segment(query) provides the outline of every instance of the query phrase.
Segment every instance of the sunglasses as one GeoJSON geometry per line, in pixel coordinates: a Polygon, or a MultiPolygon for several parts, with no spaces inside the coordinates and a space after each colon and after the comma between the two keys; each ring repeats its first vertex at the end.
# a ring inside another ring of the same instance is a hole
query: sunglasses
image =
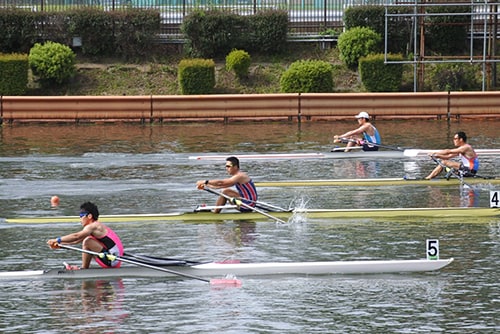
{"type": "Polygon", "coordinates": [[[88,215],[90,213],[86,212],[80,212],[79,217],[82,218],[88,215]]]}
{"type": "Polygon", "coordinates": [[[225,168],[229,168],[233,167],[233,165],[225,165],[225,168]]]}

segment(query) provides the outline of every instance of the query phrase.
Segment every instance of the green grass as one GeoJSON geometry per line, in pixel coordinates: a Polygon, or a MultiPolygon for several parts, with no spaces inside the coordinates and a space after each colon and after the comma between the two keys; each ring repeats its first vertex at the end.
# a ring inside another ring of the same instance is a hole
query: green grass
{"type": "MultiPolygon", "coordinates": [[[[182,55],[171,55],[167,57],[152,57],[143,63],[123,63],[123,61],[110,59],[102,60],[77,58],[78,68],[76,76],[69,82],[57,87],[43,88],[32,83],[27,95],[39,96],[88,95],[100,96],[107,95],[176,95],[180,94],[177,81],[177,65],[182,55]]],[[[356,92],[361,90],[357,74],[349,70],[339,61],[336,49],[321,50],[317,45],[311,43],[302,45],[293,45],[293,50],[289,50],[282,55],[269,57],[256,55],[251,55],[252,59],[249,76],[239,80],[233,73],[226,70],[224,60],[216,60],[216,79],[215,94],[251,94],[280,93],[279,81],[282,74],[292,62],[302,59],[318,59],[330,62],[333,67],[335,92],[356,92]]]]}

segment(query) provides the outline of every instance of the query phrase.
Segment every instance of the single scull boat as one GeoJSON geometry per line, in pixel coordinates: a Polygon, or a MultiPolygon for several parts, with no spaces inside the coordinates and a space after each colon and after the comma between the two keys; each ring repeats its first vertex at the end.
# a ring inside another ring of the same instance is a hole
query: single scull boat
{"type": "MultiPolygon", "coordinates": [[[[294,153],[280,153],[258,154],[248,154],[228,153],[223,155],[219,154],[207,155],[189,156],[189,160],[208,161],[225,161],[226,158],[230,156],[235,156],[242,160],[280,160],[303,159],[337,159],[360,158],[371,158],[375,159],[380,158],[406,158],[427,157],[429,153],[435,152],[439,150],[419,149],[406,149],[401,151],[387,151],[383,150],[375,151],[366,151],[354,150],[350,152],[338,152],[294,153]]],[[[500,155],[500,149],[474,149],[478,155],[500,155]]]]}
{"type": "MultiPolygon", "coordinates": [[[[461,181],[456,178],[445,179],[445,178],[427,180],[425,179],[397,178],[369,178],[367,179],[346,179],[302,180],[263,181],[256,181],[255,185],[259,187],[304,187],[327,186],[402,186],[411,185],[434,186],[448,186],[459,185],[461,181]]],[[[490,178],[468,177],[463,179],[466,184],[500,184],[500,178],[490,178]]]]}
{"type": "MultiPolygon", "coordinates": [[[[188,275],[194,275],[202,277],[224,275],[248,276],[279,275],[320,275],[343,274],[369,274],[415,272],[422,272],[438,270],[450,264],[454,258],[434,260],[421,259],[417,260],[376,260],[342,261],[306,262],[278,262],[256,263],[219,263],[215,262],[185,265],[157,266],[161,268],[167,268],[188,275]]],[[[117,269],[103,269],[99,268],[80,270],[74,270],[58,269],[26,271],[0,272],[0,279],[47,278],[73,278],[78,279],[116,277],[168,277],[177,276],[170,273],[148,268],[123,266],[117,269]]]]}
{"type": "MultiPolygon", "coordinates": [[[[442,219],[456,219],[488,217],[500,217],[500,208],[494,208],[440,207],[442,208],[392,208],[358,209],[292,209],[286,212],[278,211],[268,211],[270,215],[283,219],[290,219],[293,215],[297,215],[313,219],[414,219],[418,217],[423,218],[442,219]]],[[[228,206],[229,210],[216,214],[209,211],[189,212],[181,212],[146,214],[102,215],[98,218],[103,223],[115,222],[120,223],[133,222],[162,221],[166,222],[171,221],[204,222],[212,223],[217,221],[232,220],[268,220],[270,219],[256,212],[247,212],[243,213],[232,210],[233,206],[228,206]]],[[[21,224],[41,224],[64,223],[77,223],[80,219],[75,216],[49,216],[47,217],[28,217],[10,218],[4,219],[4,223],[21,224]]],[[[474,222],[479,221],[476,219],[468,219],[467,221],[474,222]]]]}

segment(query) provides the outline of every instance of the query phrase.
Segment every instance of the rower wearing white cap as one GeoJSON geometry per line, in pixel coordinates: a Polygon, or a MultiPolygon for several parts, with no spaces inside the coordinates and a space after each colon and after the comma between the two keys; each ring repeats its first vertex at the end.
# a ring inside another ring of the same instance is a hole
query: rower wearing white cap
{"type": "Polygon", "coordinates": [[[341,135],[334,135],[334,143],[347,143],[345,151],[348,152],[351,147],[358,146],[362,146],[363,151],[377,151],[381,142],[381,138],[379,133],[375,126],[372,125],[369,121],[369,115],[366,111],[362,111],[354,117],[358,120],[359,127],[358,128],[345,133],[341,135]]]}

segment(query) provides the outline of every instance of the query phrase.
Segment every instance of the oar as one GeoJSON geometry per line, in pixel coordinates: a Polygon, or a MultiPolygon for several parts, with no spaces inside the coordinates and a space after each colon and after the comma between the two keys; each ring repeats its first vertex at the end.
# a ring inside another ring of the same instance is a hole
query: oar
{"type": "Polygon", "coordinates": [[[294,210],[292,208],[288,209],[282,208],[265,202],[249,200],[250,199],[246,199],[246,201],[253,203],[257,204],[255,205],[263,209],[279,211],[286,212],[290,212],[294,210]]]}
{"type": "MultiPolygon", "coordinates": [[[[445,171],[448,169],[449,169],[448,173],[445,175],[448,175],[453,176],[461,181],[460,182],[460,183],[470,188],[472,188],[470,185],[465,182],[464,183],[463,177],[456,169],[449,167],[442,163],[442,161],[441,161],[432,155],[430,156],[433,161],[442,167],[445,171]]],[[[445,177],[449,180],[449,176],[445,177]]]]}
{"type": "Polygon", "coordinates": [[[228,200],[233,204],[238,205],[236,206],[241,206],[248,209],[263,215],[276,221],[281,223],[286,224],[286,222],[265,212],[246,204],[242,200],[235,198],[233,198],[221,192],[218,192],[210,188],[206,187],[202,188],[209,192],[217,195],[222,196],[228,200]]]}
{"type": "Polygon", "coordinates": [[[363,140],[359,142],[357,140],[346,138],[339,138],[342,143],[346,143],[350,142],[363,145],[364,144],[366,144],[379,147],[388,149],[393,150],[405,152],[405,148],[397,146],[384,145],[370,142],[365,140],[363,140]]]}
{"type": "Polygon", "coordinates": [[[225,278],[221,279],[207,279],[200,277],[188,274],[175,271],[161,267],[135,261],[115,255],[106,253],[100,253],[71,246],[62,244],[58,244],[59,247],[71,250],[73,250],[93,255],[98,257],[102,259],[105,258],[109,259],[111,261],[117,260],[139,266],[168,273],[175,275],[181,276],[202,281],[207,282],[211,285],[230,285],[239,287],[243,284],[240,280],[236,279],[225,278]]]}

